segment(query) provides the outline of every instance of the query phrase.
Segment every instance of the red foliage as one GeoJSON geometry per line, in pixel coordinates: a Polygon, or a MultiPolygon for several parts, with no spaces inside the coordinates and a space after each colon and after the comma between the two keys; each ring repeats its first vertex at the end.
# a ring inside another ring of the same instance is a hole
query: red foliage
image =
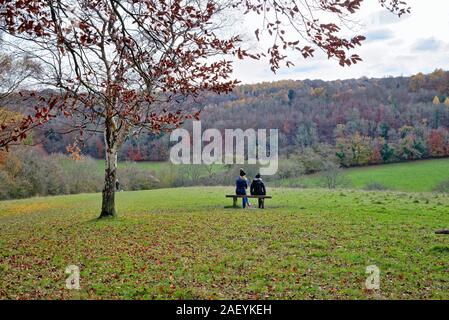
{"type": "Polygon", "coordinates": [[[440,128],[436,130],[432,130],[432,131],[429,136],[428,139],[427,143],[430,155],[438,157],[439,156],[444,156],[447,154],[448,148],[446,137],[447,137],[447,132],[444,128],[440,128]]]}
{"type": "Polygon", "coordinates": [[[369,161],[370,164],[379,164],[383,162],[383,160],[381,152],[382,144],[381,146],[381,141],[378,139],[376,139],[375,143],[372,149],[369,161]]]}
{"type": "Polygon", "coordinates": [[[133,161],[139,161],[143,160],[143,159],[142,155],[138,146],[129,145],[127,155],[128,159],[129,159],[133,161]]]}
{"type": "MultiPolygon", "coordinates": [[[[4,149],[7,150],[9,145],[16,144],[26,139],[30,131],[37,127],[46,123],[52,118],[56,117],[57,111],[62,109],[64,105],[63,99],[51,96],[50,98],[39,96],[40,105],[34,106],[35,112],[18,121],[16,119],[12,119],[8,122],[2,124],[0,130],[0,150],[4,149]]],[[[29,95],[36,97],[36,93],[33,92],[29,95]]]]}

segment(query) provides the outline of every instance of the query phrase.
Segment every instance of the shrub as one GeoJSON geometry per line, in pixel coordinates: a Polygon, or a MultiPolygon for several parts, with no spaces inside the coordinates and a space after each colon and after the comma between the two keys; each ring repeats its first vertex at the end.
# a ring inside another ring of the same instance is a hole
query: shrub
{"type": "Polygon", "coordinates": [[[131,165],[118,170],[118,179],[120,183],[120,188],[124,190],[144,190],[153,189],[159,186],[160,182],[154,175],[153,173],[143,169],[139,169],[136,165],[131,165]]]}
{"type": "Polygon", "coordinates": [[[78,193],[99,192],[102,190],[104,176],[103,171],[99,170],[97,162],[89,157],[82,158],[81,160],[76,161],[62,154],[56,154],[49,157],[56,159],[58,163],[62,166],[65,174],[65,185],[68,187],[66,193],[74,194],[78,193]]]}
{"type": "Polygon", "coordinates": [[[372,183],[368,183],[364,188],[364,190],[371,191],[379,191],[388,190],[388,188],[382,184],[377,182],[370,182],[372,183]]]}
{"type": "Polygon", "coordinates": [[[68,189],[66,182],[66,176],[60,163],[54,158],[43,155],[35,149],[25,148],[18,150],[14,155],[19,159],[21,166],[16,176],[13,176],[14,180],[20,185],[25,196],[44,195],[54,195],[67,193],[68,189]]]}
{"type": "Polygon", "coordinates": [[[72,160],[68,157],[60,154],[54,155],[46,155],[34,148],[25,148],[17,148],[7,155],[0,168],[0,199],[22,198],[26,197],[88,192],[96,192],[101,191],[103,182],[103,175],[98,169],[98,165],[94,160],[87,158],[77,161],[72,160]]]}
{"type": "Polygon", "coordinates": [[[449,179],[441,182],[436,186],[434,187],[433,191],[440,193],[449,193],[449,179]]]}
{"type": "Polygon", "coordinates": [[[278,170],[275,176],[278,179],[282,179],[297,178],[301,176],[304,172],[305,171],[303,166],[301,162],[297,158],[293,158],[291,159],[286,159],[280,160],[278,166],[278,170]]]}
{"type": "Polygon", "coordinates": [[[16,181],[9,176],[6,171],[0,171],[0,199],[4,199],[19,198],[26,197],[27,195],[24,190],[20,184],[20,182],[16,181]]]}
{"type": "Polygon", "coordinates": [[[312,148],[306,148],[298,155],[292,158],[296,158],[298,161],[302,166],[306,174],[313,173],[320,171],[322,169],[323,157],[319,154],[315,152],[312,148]]]}
{"type": "Polygon", "coordinates": [[[178,173],[184,184],[189,185],[198,185],[200,181],[201,176],[204,174],[204,166],[199,164],[186,164],[188,165],[184,165],[179,168],[178,173]]]}
{"type": "Polygon", "coordinates": [[[325,161],[322,165],[322,171],[321,175],[325,183],[327,188],[331,189],[335,189],[339,183],[341,179],[342,174],[341,170],[339,166],[333,162],[329,161],[325,161]]]}
{"type": "Polygon", "coordinates": [[[159,186],[163,188],[167,188],[171,187],[182,186],[182,185],[184,178],[180,169],[180,166],[171,164],[167,166],[165,166],[157,173],[156,177],[159,181],[159,186]]]}

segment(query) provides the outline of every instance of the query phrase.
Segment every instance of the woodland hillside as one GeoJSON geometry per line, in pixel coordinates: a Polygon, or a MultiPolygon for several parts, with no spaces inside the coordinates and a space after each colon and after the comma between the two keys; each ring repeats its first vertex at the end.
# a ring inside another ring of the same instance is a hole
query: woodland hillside
{"type": "MultiPolygon", "coordinates": [[[[273,82],[239,86],[233,93],[225,95],[206,95],[197,97],[194,101],[181,101],[184,107],[201,110],[202,129],[217,128],[221,130],[228,128],[278,128],[280,135],[280,157],[302,152],[331,155],[344,167],[357,166],[445,156],[449,155],[449,72],[436,70],[430,74],[418,74],[411,77],[389,77],[378,79],[361,79],[329,81],[314,80],[273,82]]],[[[150,160],[167,161],[170,146],[167,134],[141,134],[128,140],[120,155],[120,159],[137,161],[150,160]]],[[[57,119],[34,133],[33,141],[40,144],[47,153],[66,152],[68,147],[75,139],[77,133],[64,134],[64,121],[57,119]]],[[[95,158],[103,158],[103,137],[99,134],[81,140],[82,152],[95,158]]],[[[24,113],[29,112],[35,102],[30,98],[24,106],[23,98],[16,94],[2,102],[3,107],[24,113]]]]}

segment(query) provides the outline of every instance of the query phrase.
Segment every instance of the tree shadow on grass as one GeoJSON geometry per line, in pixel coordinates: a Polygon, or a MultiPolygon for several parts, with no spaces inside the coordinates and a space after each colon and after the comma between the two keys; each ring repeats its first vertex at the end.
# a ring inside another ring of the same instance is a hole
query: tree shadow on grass
{"type": "Polygon", "coordinates": [[[107,217],[101,218],[97,217],[83,222],[83,224],[90,225],[94,224],[98,225],[109,224],[113,223],[122,222],[126,220],[122,217],[114,216],[116,217],[107,217]]]}
{"type": "Polygon", "coordinates": [[[445,245],[436,245],[431,248],[432,252],[436,253],[440,253],[449,254],[449,246],[445,245]]]}

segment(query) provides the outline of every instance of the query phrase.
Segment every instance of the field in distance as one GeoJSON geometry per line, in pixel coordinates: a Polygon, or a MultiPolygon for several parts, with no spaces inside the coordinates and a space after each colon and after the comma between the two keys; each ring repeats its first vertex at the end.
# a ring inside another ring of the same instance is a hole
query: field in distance
{"type": "MultiPolygon", "coordinates": [[[[438,185],[444,181],[449,181],[449,158],[435,159],[380,165],[346,169],[342,170],[342,177],[345,182],[345,187],[351,189],[364,189],[368,186],[374,184],[379,184],[385,188],[391,190],[413,192],[432,192],[438,185]]],[[[325,187],[325,183],[320,174],[315,174],[311,175],[305,175],[299,178],[293,178],[280,182],[280,186],[288,186],[292,184],[298,184],[306,187],[317,188],[325,187]]],[[[118,169],[133,165],[149,171],[158,172],[171,166],[169,162],[121,162],[118,169]]],[[[97,159],[99,170],[103,171],[104,165],[103,161],[97,159]]],[[[215,171],[223,170],[221,166],[215,165],[215,171]]],[[[203,175],[207,175],[206,170],[203,170],[203,175]]],[[[229,179],[232,181],[233,177],[229,179]]]]}

